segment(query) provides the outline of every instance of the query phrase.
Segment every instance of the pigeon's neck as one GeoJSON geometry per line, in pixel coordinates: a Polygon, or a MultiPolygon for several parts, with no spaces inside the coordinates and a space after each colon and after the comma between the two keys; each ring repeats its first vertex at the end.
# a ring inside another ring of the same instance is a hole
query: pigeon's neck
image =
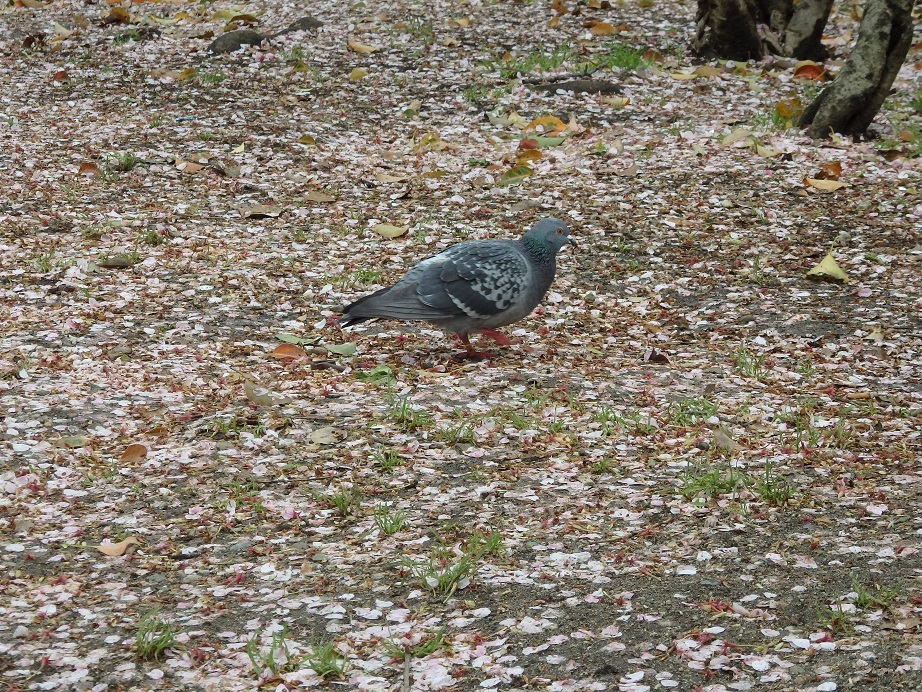
{"type": "Polygon", "coordinates": [[[522,241],[527,251],[535,261],[542,262],[553,262],[555,255],[554,251],[547,242],[540,238],[534,237],[529,237],[527,234],[522,241]]]}

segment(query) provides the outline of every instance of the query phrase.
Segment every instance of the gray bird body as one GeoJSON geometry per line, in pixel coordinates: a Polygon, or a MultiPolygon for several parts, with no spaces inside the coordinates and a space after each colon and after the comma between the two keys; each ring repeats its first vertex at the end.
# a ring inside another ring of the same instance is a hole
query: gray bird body
{"type": "Polygon", "coordinates": [[[468,334],[492,330],[521,320],[534,310],[547,292],[555,276],[557,252],[571,240],[567,226],[558,219],[546,218],[537,222],[522,238],[514,240],[481,240],[461,242],[417,264],[396,284],[359,299],[346,307],[340,322],[344,327],[375,318],[428,322],[456,335],[468,346],[468,334]]]}

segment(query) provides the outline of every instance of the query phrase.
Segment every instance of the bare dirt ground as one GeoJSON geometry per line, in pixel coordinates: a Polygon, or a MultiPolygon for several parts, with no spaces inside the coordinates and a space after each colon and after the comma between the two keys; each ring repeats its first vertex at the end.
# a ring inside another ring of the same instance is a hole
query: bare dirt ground
{"type": "MultiPolygon", "coordinates": [[[[807,141],[785,123],[817,90],[817,69],[781,61],[697,66],[684,51],[694,27],[692,2],[316,2],[309,5],[146,2],[124,4],[20,1],[0,14],[0,180],[0,402],[0,680],[6,690],[500,689],[505,690],[916,690],[922,688],[922,272],[922,49],[913,48],[867,143],[807,141]],[[548,214],[567,220],[580,244],[560,254],[557,280],[538,313],[506,330],[517,342],[491,362],[456,362],[452,340],[424,326],[379,323],[343,331],[331,324],[339,305],[396,279],[415,262],[461,239],[514,236],[548,214]],[[237,52],[213,56],[207,46],[231,24],[272,34],[309,12],[325,24],[237,52]],[[599,95],[533,87],[589,72],[621,90],[599,95]],[[813,282],[805,275],[831,252],[848,282],[813,282]]],[[[851,3],[835,12],[826,36],[835,73],[858,32],[851,3]]]]}

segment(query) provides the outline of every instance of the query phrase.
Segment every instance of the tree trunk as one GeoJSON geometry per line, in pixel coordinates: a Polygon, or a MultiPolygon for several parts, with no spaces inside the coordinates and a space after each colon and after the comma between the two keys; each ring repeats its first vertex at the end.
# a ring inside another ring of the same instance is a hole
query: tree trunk
{"type": "Polygon", "coordinates": [[[854,49],[835,79],[805,110],[798,124],[807,128],[807,135],[816,138],[828,137],[832,131],[855,136],[863,135],[884,101],[897,74],[907,55],[913,36],[912,10],[915,0],[868,0],[854,49]]]}
{"type": "Polygon", "coordinates": [[[794,0],[699,0],[696,21],[696,35],[691,48],[698,55],[738,60],[759,59],[768,53],[804,59],[824,59],[827,53],[820,40],[834,0],[801,0],[795,4],[794,0]]]}
{"type": "Polygon", "coordinates": [[[800,2],[794,8],[784,34],[784,48],[785,54],[799,59],[824,60],[828,54],[821,42],[822,35],[833,4],[833,0],[817,0],[812,2],[800,2]]]}
{"type": "Polygon", "coordinates": [[[692,45],[693,51],[699,54],[741,61],[761,58],[763,54],[762,41],[757,30],[753,0],[699,0],[698,7],[696,36],[692,45]]]}

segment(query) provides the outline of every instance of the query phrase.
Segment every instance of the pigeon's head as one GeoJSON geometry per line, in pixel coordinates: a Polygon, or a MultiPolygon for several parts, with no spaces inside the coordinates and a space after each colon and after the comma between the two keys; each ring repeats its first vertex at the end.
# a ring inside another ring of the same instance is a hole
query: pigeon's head
{"type": "Polygon", "coordinates": [[[549,217],[537,221],[525,235],[522,242],[538,257],[555,255],[562,247],[569,243],[575,243],[566,224],[557,218],[549,217]]]}

